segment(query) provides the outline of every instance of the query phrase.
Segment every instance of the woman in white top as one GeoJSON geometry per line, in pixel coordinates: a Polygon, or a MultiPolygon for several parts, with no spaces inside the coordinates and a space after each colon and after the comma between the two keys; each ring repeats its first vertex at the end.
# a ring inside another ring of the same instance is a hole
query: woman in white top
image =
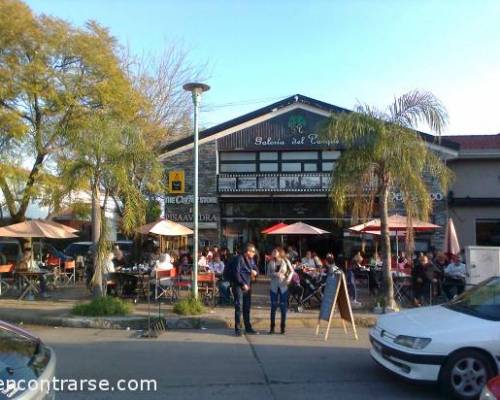
{"type": "Polygon", "coordinates": [[[276,312],[279,304],[279,306],[281,313],[281,334],[285,334],[286,317],[288,305],[288,286],[291,282],[294,270],[290,262],[286,256],[285,250],[280,247],[273,250],[272,255],[274,268],[271,274],[270,295],[271,303],[270,326],[270,334],[274,334],[275,330],[275,324],[276,312]]]}

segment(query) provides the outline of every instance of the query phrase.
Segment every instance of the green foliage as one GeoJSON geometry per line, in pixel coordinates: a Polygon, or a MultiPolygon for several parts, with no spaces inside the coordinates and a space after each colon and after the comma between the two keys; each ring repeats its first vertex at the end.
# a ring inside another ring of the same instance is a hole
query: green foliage
{"type": "Polygon", "coordinates": [[[146,216],[146,223],[149,223],[157,221],[160,218],[162,211],[161,205],[159,201],[153,198],[149,198],[147,201],[146,216]]]}
{"type": "Polygon", "coordinates": [[[96,298],[89,302],[75,305],[72,310],[73,315],[94,317],[105,316],[122,316],[131,314],[133,310],[133,306],[129,303],[114,297],[107,296],[96,298]]]}
{"type": "Polygon", "coordinates": [[[204,307],[202,303],[199,299],[195,299],[194,297],[190,296],[190,297],[180,300],[174,304],[173,310],[176,314],[183,315],[198,315],[204,313],[204,307]]]}
{"type": "Polygon", "coordinates": [[[424,122],[433,130],[440,133],[446,122],[447,115],[443,105],[429,92],[412,91],[398,98],[384,112],[365,105],[358,106],[354,112],[333,114],[325,130],[328,139],[342,144],[345,148],[340,157],[332,174],[332,181],[329,195],[333,213],[342,216],[351,211],[352,222],[369,219],[377,211],[381,217],[384,259],[384,274],[386,282],[388,305],[394,304],[392,279],[390,271],[391,256],[389,231],[386,222],[388,212],[392,205],[391,192],[398,192],[402,194],[409,227],[406,237],[407,247],[411,250],[413,243],[413,232],[411,225],[414,219],[428,220],[433,206],[430,193],[430,183],[434,182],[445,192],[453,175],[436,153],[430,149],[419,133],[411,128],[424,122]]]}
{"type": "Polygon", "coordinates": [[[10,213],[16,221],[23,219],[29,202],[35,196],[39,198],[61,199],[53,192],[66,183],[53,177],[55,162],[64,148],[79,138],[81,130],[88,126],[89,119],[97,113],[105,112],[126,121],[135,121],[139,116],[148,114],[148,104],[134,88],[127,75],[122,69],[116,42],[106,29],[91,21],[83,28],[76,28],[62,20],[46,16],[35,16],[23,2],[15,0],[0,0],[0,148],[1,152],[0,171],[0,188],[4,195],[10,213]],[[28,162],[32,163],[30,169],[23,168],[28,162]]]}

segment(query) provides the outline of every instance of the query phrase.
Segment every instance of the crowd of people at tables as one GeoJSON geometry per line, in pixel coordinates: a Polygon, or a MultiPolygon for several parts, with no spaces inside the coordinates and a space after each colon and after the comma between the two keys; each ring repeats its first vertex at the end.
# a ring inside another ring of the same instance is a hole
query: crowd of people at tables
{"type": "MultiPolygon", "coordinates": [[[[300,280],[299,273],[306,273],[320,280],[335,269],[340,269],[345,273],[350,297],[354,306],[359,306],[357,281],[361,272],[368,275],[369,291],[371,295],[379,295],[383,283],[382,274],[383,256],[376,252],[369,256],[359,251],[348,258],[340,254],[336,257],[330,252],[323,259],[314,251],[306,251],[302,259],[294,246],[285,248],[278,247],[269,254],[260,254],[257,250],[253,256],[253,261],[260,273],[274,277],[277,262],[280,266],[283,259],[290,264],[292,272],[288,278],[287,287],[299,297],[304,293],[300,280]]],[[[404,278],[411,282],[414,305],[430,304],[432,299],[440,296],[450,299],[464,291],[467,272],[459,254],[449,257],[442,252],[417,253],[412,259],[402,251],[397,258],[393,256],[392,267],[393,275],[398,278],[404,278]]],[[[225,267],[233,255],[227,248],[217,246],[207,247],[200,252],[198,259],[198,272],[214,273],[217,278],[222,301],[230,302],[230,283],[224,281],[223,274],[225,267]]],[[[153,278],[157,271],[167,271],[175,268],[179,275],[187,275],[191,273],[193,260],[188,249],[163,253],[156,247],[144,254],[144,261],[150,268],[150,273],[153,278]]],[[[106,275],[118,271],[126,265],[125,257],[119,247],[115,246],[108,259],[105,270],[106,275]]],[[[282,304],[279,293],[277,298],[271,298],[271,303],[282,304]]]]}

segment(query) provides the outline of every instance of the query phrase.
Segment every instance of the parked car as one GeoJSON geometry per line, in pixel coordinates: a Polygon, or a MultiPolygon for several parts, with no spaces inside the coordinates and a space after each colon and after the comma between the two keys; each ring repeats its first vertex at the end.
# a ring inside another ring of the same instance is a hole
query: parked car
{"type": "Polygon", "coordinates": [[[74,259],[75,259],[79,256],[82,256],[86,257],[92,244],[92,242],[88,241],[83,241],[81,242],[74,242],[68,245],[64,250],[64,254],[74,259]]]}
{"type": "Polygon", "coordinates": [[[370,331],[371,355],[376,362],[388,370],[410,380],[432,382],[438,382],[444,392],[450,397],[461,399],[474,399],[478,397],[485,384],[500,371],[500,277],[493,277],[465,292],[460,296],[444,305],[412,309],[398,313],[387,314],[380,317],[375,327],[370,331]]]}
{"type": "Polygon", "coordinates": [[[500,375],[499,375],[489,381],[485,387],[484,387],[479,400],[500,400],[500,375]]]}
{"type": "MultiPolygon", "coordinates": [[[[6,257],[6,263],[17,263],[21,259],[22,255],[22,248],[19,240],[13,239],[0,239],[0,254],[6,257]]],[[[1,265],[1,259],[0,262],[1,265]]]]}
{"type": "Polygon", "coordinates": [[[51,382],[55,375],[56,363],[56,357],[54,351],[49,347],[43,344],[39,338],[20,328],[10,324],[0,321],[0,381],[5,383],[9,381],[18,384],[13,388],[2,388],[0,391],[0,400],[5,400],[14,398],[20,400],[46,400],[54,398],[54,391],[47,391],[47,384],[42,382],[51,382]],[[30,385],[31,390],[25,387],[30,380],[35,380],[39,383],[36,385],[30,385]]]}

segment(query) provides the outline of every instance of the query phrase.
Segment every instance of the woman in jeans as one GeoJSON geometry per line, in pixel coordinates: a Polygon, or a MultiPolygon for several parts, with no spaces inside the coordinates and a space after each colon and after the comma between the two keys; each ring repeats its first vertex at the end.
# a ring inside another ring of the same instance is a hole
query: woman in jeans
{"type": "Polygon", "coordinates": [[[285,334],[286,317],[288,302],[288,285],[290,284],[294,271],[290,262],[286,256],[285,250],[280,247],[273,250],[272,255],[273,263],[272,261],[273,268],[271,276],[270,292],[271,306],[271,313],[270,317],[271,321],[270,326],[270,334],[275,334],[275,326],[276,312],[279,304],[279,306],[281,313],[281,334],[285,334]]]}

